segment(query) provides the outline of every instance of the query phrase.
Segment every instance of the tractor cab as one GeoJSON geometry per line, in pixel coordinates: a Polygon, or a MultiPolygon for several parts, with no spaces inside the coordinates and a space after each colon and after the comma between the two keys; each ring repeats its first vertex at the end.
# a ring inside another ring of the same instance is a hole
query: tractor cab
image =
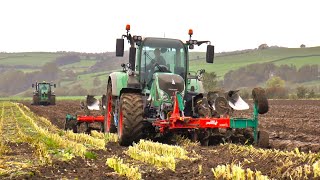
{"type": "Polygon", "coordinates": [[[139,80],[142,84],[146,84],[149,90],[150,88],[150,82],[152,81],[154,73],[169,73],[178,75],[185,81],[186,77],[187,67],[187,54],[186,50],[182,41],[174,39],[156,38],[145,38],[142,43],[138,50],[136,61],[137,67],[136,65],[136,70],[139,74],[139,80]]]}
{"type": "Polygon", "coordinates": [[[154,101],[153,105],[158,106],[164,101],[172,102],[172,96],[177,92],[184,96],[186,87],[190,88],[190,84],[188,80],[189,62],[188,50],[193,49],[195,45],[199,46],[204,43],[209,43],[207,47],[206,57],[207,63],[213,63],[214,53],[214,46],[210,45],[209,41],[199,41],[191,39],[193,32],[190,28],[189,32],[190,38],[186,43],[176,39],[148,37],[144,38],[135,35],[133,36],[129,33],[130,29],[130,25],[126,26],[127,34],[122,36],[125,37],[117,40],[116,56],[123,56],[124,49],[124,38],[127,39],[130,45],[129,54],[129,61],[128,66],[123,65],[123,67],[130,67],[124,70],[124,72],[129,72],[127,88],[137,89],[141,89],[143,93],[150,96],[149,100],[154,101]]]}
{"type": "Polygon", "coordinates": [[[49,83],[38,83],[38,87],[39,91],[42,96],[47,95],[50,90],[51,92],[51,87],[49,83]]]}

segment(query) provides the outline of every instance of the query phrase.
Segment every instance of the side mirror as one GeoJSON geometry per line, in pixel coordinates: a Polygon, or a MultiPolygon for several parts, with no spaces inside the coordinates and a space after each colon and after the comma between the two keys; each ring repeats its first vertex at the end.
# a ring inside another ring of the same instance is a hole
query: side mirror
{"type": "Polygon", "coordinates": [[[34,84],[32,84],[32,88],[34,88],[34,84]]]}
{"type": "Polygon", "coordinates": [[[135,70],[135,62],[136,52],[136,48],[134,47],[130,47],[129,52],[129,62],[131,66],[132,70],[135,70]]]}
{"type": "Polygon", "coordinates": [[[207,45],[206,60],[207,63],[213,63],[214,61],[214,46],[210,45],[207,45]]]}
{"type": "Polygon", "coordinates": [[[52,85],[55,87],[53,88],[56,88],[56,84],[52,85]]]}
{"type": "Polygon", "coordinates": [[[117,39],[116,44],[116,56],[119,57],[123,57],[124,51],[124,39],[117,39]]]}

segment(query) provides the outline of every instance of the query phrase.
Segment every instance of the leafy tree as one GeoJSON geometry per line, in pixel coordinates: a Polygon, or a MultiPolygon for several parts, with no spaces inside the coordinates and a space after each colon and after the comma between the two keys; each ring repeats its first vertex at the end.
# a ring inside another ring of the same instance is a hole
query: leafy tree
{"type": "Polygon", "coordinates": [[[283,88],[285,85],[285,81],[281,79],[281,78],[277,76],[274,76],[272,77],[266,82],[267,88],[283,88]]]}
{"type": "Polygon", "coordinates": [[[263,44],[259,45],[258,49],[260,50],[265,49],[267,49],[269,46],[266,44],[263,44]]]}
{"type": "Polygon", "coordinates": [[[316,95],[313,89],[309,92],[308,97],[309,98],[315,98],[316,96],[316,95]]]}
{"type": "Polygon", "coordinates": [[[203,75],[203,85],[205,90],[208,91],[209,91],[216,88],[217,84],[217,76],[215,72],[211,72],[209,73],[205,72],[203,75]]]}
{"type": "Polygon", "coordinates": [[[296,90],[297,92],[297,97],[300,98],[305,98],[307,93],[308,93],[307,87],[306,89],[304,86],[299,86],[299,88],[298,86],[296,90]]]}
{"type": "Polygon", "coordinates": [[[262,82],[264,82],[269,79],[270,73],[274,72],[276,67],[273,63],[261,63],[257,64],[251,64],[244,67],[242,67],[236,70],[230,71],[224,75],[223,87],[226,88],[230,89],[242,87],[253,87],[262,82]]]}
{"type": "Polygon", "coordinates": [[[281,78],[277,76],[274,76],[270,78],[266,83],[267,88],[266,89],[266,93],[269,99],[270,98],[281,98],[279,99],[287,98],[288,96],[288,91],[285,87],[285,81],[281,79],[281,78]]]}
{"type": "Polygon", "coordinates": [[[56,63],[52,62],[49,62],[44,65],[43,66],[41,69],[41,78],[48,81],[55,80],[57,79],[58,75],[59,69],[56,63]]]}

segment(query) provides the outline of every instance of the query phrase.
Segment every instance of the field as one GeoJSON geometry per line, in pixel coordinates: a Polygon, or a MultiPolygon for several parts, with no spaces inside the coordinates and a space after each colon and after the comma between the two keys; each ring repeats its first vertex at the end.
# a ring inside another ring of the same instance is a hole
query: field
{"type": "MultiPolygon", "coordinates": [[[[40,179],[48,178],[52,179],[73,178],[84,179],[92,178],[97,179],[218,179],[261,179],[265,178],[288,179],[319,179],[320,175],[319,163],[320,157],[320,118],[318,114],[320,110],[320,101],[313,100],[270,100],[270,112],[260,117],[260,129],[265,130],[270,133],[270,146],[267,150],[248,145],[239,145],[227,142],[206,147],[200,146],[185,139],[176,137],[173,142],[176,146],[147,141],[143,141],[130,147],[121,147],[116,143],[117,137],[113,134],[104,134],[94,131],[92,136],[63,131],[65,114],[79,112],[79,101],[63,100],[57,102],[57,106],[31,106],[29,101],[23,101],[19,104],[6,101],[0,102],[0,111],[1,115],[0,124],[0,179],[8,178],[21,179],[29,178],[40,179]]],[[[242,116],[246,117],[251,115],[251,111],[245,111],[234,114],[237,116],[242,116]]]]}
{"type": "Polygon", "coordinates": [[[0,53],[0,65],[24,65],[37,66],[41,66],[48,62],[52,62],[53,61],[58,57],[62,55],[63,54],[58,53],[38,52],[28,52],[24,53],[0,53]]]}
{"type": "Polygon", "coordinates": [[[310,48],[283,48],[275,49],[257,50],[249,51],[244,53],[232,54],[216,54],[215,60],[214,64],[207,64],[204,58],[206,53],[198,53],[190,54],[190,69],[194,71],[200,69],[204,69],[208,72],[215,72],[219,76],[224,76],[224,74],[231,70],[235,70],[247,65],[255,63],[259,63],[272,62],[276,65],[288,64],[288,65],[292,64],[299,68],[304,65],[309,64],[316,64],[320,65],[320,47],[314,47],[310,48]],[[204,59],[197,60],[197,56],[204,59]]]}

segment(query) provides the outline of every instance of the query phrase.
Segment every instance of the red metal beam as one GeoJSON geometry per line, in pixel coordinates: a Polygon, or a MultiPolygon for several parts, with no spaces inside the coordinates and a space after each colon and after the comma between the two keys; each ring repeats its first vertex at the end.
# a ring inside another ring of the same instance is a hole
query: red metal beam
{"type": "Polygon", "coordinates": [[[77,120],[81,122],[86,122],[90,123],[97,122],[104,122],[104,116],[77,116],[77,120]]]}

